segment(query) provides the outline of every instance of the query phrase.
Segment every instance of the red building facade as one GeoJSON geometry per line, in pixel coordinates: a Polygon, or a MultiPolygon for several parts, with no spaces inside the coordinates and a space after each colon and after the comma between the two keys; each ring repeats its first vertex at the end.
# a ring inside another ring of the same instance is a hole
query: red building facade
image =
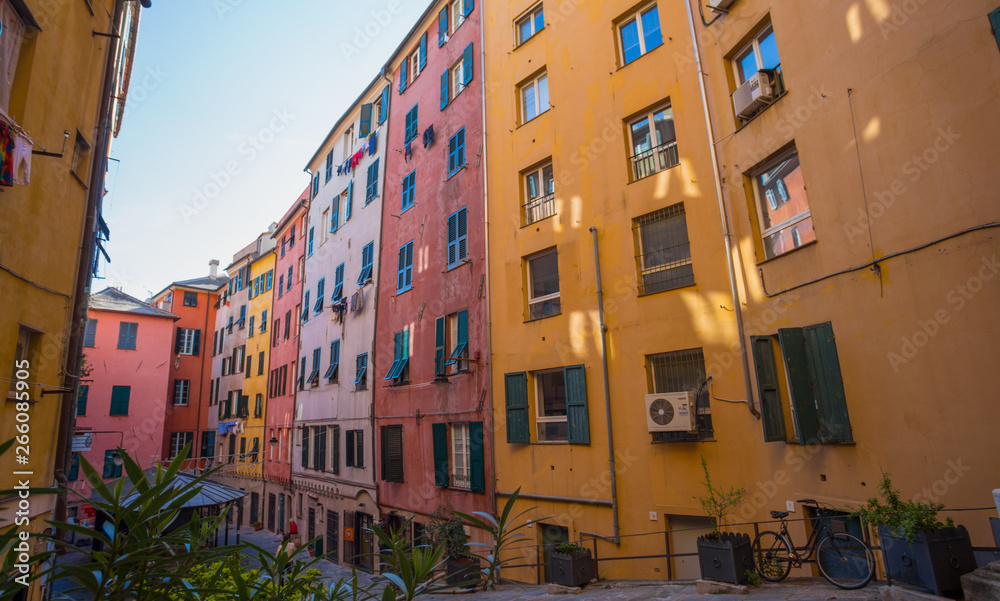
{"type": "Polygon", "coordinates": [[[385,197],[374,368],[379,504],[384,516],[411,517],[421,525],[434,510],[491,511],[492,480],[486,303],[485,224],[483,141],[483,87],[479,6],[469,0],[431,5],[390,62],[393,75],[385,197]]]}

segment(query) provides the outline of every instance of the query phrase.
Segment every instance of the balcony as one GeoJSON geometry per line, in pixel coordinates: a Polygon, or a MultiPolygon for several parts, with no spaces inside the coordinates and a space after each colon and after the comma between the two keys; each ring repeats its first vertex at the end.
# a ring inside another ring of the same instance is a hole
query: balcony
{"type": "Polygon", "coordinates": [[[524,217],[526,226],[555,215],[554,202],[554,193],[549,195],[530,200],[524,205],[524,217]]]}
{"type": "Polygon", "coordinates": [[[631,157],[632,169],[632,181],[637,181],[679,164],[679,159],[676,140],[672,140],[631,157]]]}

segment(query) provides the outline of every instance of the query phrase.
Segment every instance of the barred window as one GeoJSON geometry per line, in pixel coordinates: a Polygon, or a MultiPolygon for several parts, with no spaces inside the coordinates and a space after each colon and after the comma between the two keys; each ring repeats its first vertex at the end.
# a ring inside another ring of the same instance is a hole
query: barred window
{"type": "Polygon", "coordinates": [[[686,218],[683,204],[678,204],[632,219],[637,251],[636,259],[639,276],[639,295],[645,295],[695,284],[686,218]]]}
{"type": "Polygon", "coordinates": [[[697,393],[695,403],[697,411],[696,420],[698,429],[697,433],[677,432],[667,432],[653,433],[653,442],[675,442],[711,440],[714,436],[709,399],[704,354],[701,348],[646,355],[646,366],[649,389],[650,393],[659,393],[693,391],[697,393]]]}

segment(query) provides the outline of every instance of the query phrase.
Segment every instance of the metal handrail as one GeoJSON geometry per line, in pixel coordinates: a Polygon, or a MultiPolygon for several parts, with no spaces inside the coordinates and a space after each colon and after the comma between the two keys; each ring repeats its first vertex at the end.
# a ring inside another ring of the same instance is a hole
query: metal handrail
{"type": "Polygon", "coordinates": [[[675,139],[630,157],[633,171],[633,181],[639,180],[679,164],[679,156],[675,139]]]}
{"type": "Polygon", "coordinates": [[[555,215],[554,204],[554,193],[546,195],[530,200],[523,205],[525,220],[525,225],[529,225],[555,215]]]}

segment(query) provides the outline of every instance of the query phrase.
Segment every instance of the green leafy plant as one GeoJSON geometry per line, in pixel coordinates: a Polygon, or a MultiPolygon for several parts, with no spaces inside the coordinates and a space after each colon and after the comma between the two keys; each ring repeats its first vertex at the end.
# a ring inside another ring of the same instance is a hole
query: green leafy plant
{"type": "MultiPolygon", "coordinates": [[[[431,546],[423,545],[413,547],[403,534],[409,523],[409,519],[402,527],[395,530],[383,528],[378,525],[372,527],[381,550],[377,555],[382,565],[382,575],[390,584],[383,589],[381,601],[407,601],[448,588],[447,584],[441,582],[447,577],[443,571],[445,563],[444,557],[445,549],[443,544],[431,546]]],[[[377,598],[366,590],[370,598],[377,598]]]]}
{"type": "Polygon", "coordinates": [[[748,584],[753,587],[760,587],[762,583],[761,577],[756,571],[751,569],[748,569],[743,572],[748,584]]]}
{"type": "Polygon", "coordinates": [[[432,547],[443,547],[444,553],[449,559],[456,560],[470,557],[467,547],[468,537],[465,532],[462,522],[462,517],[457,514],[449,517],[446,507],[440,507],[428,516],[429,520],[425,528],[424,533],[432,547]]]}
{"type": "Polygon", "coordinates": [[[541,518],[534,520],[526,520],[523,524],[515,525],[515,523],[528,513],[536,509],[534,506],[512,516],[513,509],[521,490],[519,486],[507,500],[498,518],[484,512],[475,512],[471,514],[456,512],[457,516],[486,531],[491,535],[492,540],[491,544],[477,543],[469,543],[470,545],[481,546],[488,548],[487,565],[482,571],[483,579],[482,585],[484,590],[494,589],[500,581],[500,571],[503,565],[516,560],[513,556],[502,560],[502,554],[511,548],[513,544],[526,538],[525,534],[519,531],[545,518],[541,518]]]}
{"type": "MultiPolygon", "coordinates": [[[[268,601],[274,600],[301,601],[310,598],[322,589],[321,571],[300,564],[288,556],[273,558],[261,549],[248,545],[257,552],[255,559],[262,564],[260,568],[249,568],[243,553],[231,553],[220,561],[205,565],[194,566],[190,571],[189,580],[195,590],[199,591],[199,601],[228,601],[234,599],[268,601]],[[279,570],[286,569],[284,573],[279,570]]],[[[180,595],[174,594],[170,599],[177,601],[189,599],[188,593],[180,595]]]]}
{"type": "Polygon", "coordinates": [[[585,548],[575,543],[559,543],[552,548],[554,552],[570,555],[574,555],[585,552],[585,548]]]}
{"type": "Polygon", "coordinates": [[[718,539],[720,535],[720,527],[724,527],[726,523],[726,517],[730,509],[742,502],[746,495],[746,490],[742,488],[730,487],[729,491],[723,491],[715,487],[712,482],[707,464],[704,456],[700,456],[705,479],[702,483],[709,493],[705,496],[695,496],[705,512],[714,522],[714,530],[707,536],[718,539]]]}
{"type": "Polygon", "coordinates": [[[943,523],[937,520],[937,513],[944,508],[944,504],[921,501],[904,501],[899,490],[893,486],[890,474],[884,472],[878,486],[879,496],[869,498],[865,504],[851,514],[860,517],[866,522],[874,526],[883,526],[891,535],[904,538],[912,545],[918,531],[954,528],[954,522],[950,517],[943,523]]]}

